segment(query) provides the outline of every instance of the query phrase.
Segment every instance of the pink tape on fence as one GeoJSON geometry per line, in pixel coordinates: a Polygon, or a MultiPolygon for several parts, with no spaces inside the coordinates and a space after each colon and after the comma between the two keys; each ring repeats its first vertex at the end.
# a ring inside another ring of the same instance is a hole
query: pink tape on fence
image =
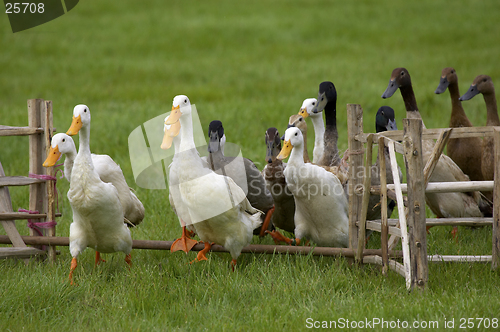
{"type": "MultiPolygon", "coordinates": [[[[64,178],[64,173],[62,169],[56,169],[55,174],[54,176],[45,175],[41,175],[32,173],[29,173],[29,177],[32,178],[55,181],[54,182],[54,190],[56,201],[56,209],[58,213],[59,211],[59,197],[56,185],[57,179],[56,174],[57,176],[57,172],[61,171],[61,175],[60,178],[64,178]]],[[[54,167],[58,167],[64,164],[62,164],[62,163],[54,166],[54,167]]],[[[49,227],[47,228],[52,228],[50,227],[49,227]]]]}

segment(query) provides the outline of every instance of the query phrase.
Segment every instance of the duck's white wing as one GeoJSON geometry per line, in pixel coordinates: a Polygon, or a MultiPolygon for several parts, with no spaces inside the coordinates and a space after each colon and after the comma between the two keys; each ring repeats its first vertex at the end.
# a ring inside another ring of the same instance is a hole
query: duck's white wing
{"type": "Polygon", "coordinates": [[[120,167],[112,158],[107,155],[100,155],[92,154],[92,161],[94,165],[94,168],[103,182],[110,183],[116,188],[124,211],[124,215],[126,219],[135,225],[138,225],[144,218],[145,210],[143,204],[131,190],[127,183],[120,167]]]}

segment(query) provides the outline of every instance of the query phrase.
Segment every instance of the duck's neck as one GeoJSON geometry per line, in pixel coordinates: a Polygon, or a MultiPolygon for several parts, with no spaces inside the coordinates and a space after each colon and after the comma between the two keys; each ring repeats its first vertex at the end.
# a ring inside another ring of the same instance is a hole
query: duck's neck
{"type": "Polygon", "coordinates": [[[77,157],[89,159],[91,158],[90,143],[90,124],[82,126],[82,127],[79,132],[79,151],[77,157]]]}
{"type": "Polygon", "coordinates": [[[181,128],[180,134],[181,136],[179,148],[176,152],[176,156],[180,156],[177,163],[179,180],[181,182],[192,180],[196,178],[202,173],[209,170],[207,169],[204,170],[203,164],[195,145],[193,134],[192,118],[190,114],[181,116],[180,120],[181,128]]]}
{"type": "MultiPolygon", "coordinates": [[[[336,123],[336,101],[332,101],[334,102],[330,102],[326,105],[324,110],[325,114],[325,123],[326,121],[325,131],[330,131],[328,132],[333,133],[333,138],[335,140],[335,145],[337,144],[338,136],[337,128],[336,123]]],[[[332,139],[331,135],[329,139],[332,139]]]]}
{"type": "Polygon", "coordinates": [[[460,97],[459,88],[457,83],[450,83],[448,88],[450,95],[452,105],[452,109],[450,121],[450,127],[471,126],[472,125],[466,115],[461,102],[459,99],[460,97]]]}
{"type": "Polygon", "coordinates": [[[179,150],[175,152],[182,152],[194,149],[196,149],[195,143],[194,142],[193,131],[192,118],[191,114],[187,114],[189,115],[183,116],[179,119],[181,126],[181,133],[180,131],[181,138],[179,148],[179,150]]]}
{"type": "Polygon", "coordinates": [[[318,114],[311,115],[311,120],[313,124],[315,136],[315,147],[318,147],[323,146],[324,141],[322,140],[324,139],[325,125],[323,121],[322,114],[323,113],[316,113],[318,114]]]}
{"type": "Polygon", "coordinates": [[[220,147],[220,145],[218,150],[214,152],[210,152],[208,157],[209,167],[213,170],[215,171],[218,168],[217,161],[221,160],[224,156],[220,147]]]}
{"type": "Polygon", "coordinates": [[[296,145],[292,149],[288,163],[288,168],[289,166],[296,167],[300,167],[304,165],[305,164],[302,151],[304,147],[300,144],[296,145]]]}
{"type": "Polygon", "coordinates": [[[486,125],[489,126],[498,126],[500,125],[500,121],[497,110],[497,104],[496,100],[495,93],[489,93],[487,94],[483,94],[484,99],[486,104],[487,112],[487,120],[486,125]]]}
{"type": "MultiPolygon", "coordinates": [[[[421,115],[418,109],[418,108],[414,92],[411,84],[407,86],[401,86],[400,89],[401,94],[404,101],[407,114],[407,118],[413,118],[422,119],[421,115]]],[[[422,124],[424,129],[426,128],[422,120],[422,124]]]]}
{"type": "Polygon", "coordinates": [[[303,132],[303,156],[304,162],[309,163],[310,163],[310,161],[307,148],[307,132],[303,132]]]}
{"type": "Polygon", "coordinates": [[[327,103],[324,110],[325,114],[326,127],[332,126],[336,128],[336,101],[332,101],[328,103],[327,103]]]}
{"type": "Polygon", "coordinates": [[[71,182],[71,175],[74,163],[74,161],[76,157],[76,151],[72,151],[65,154],[64,169],[64,175],[69,182],[71,182]]]}

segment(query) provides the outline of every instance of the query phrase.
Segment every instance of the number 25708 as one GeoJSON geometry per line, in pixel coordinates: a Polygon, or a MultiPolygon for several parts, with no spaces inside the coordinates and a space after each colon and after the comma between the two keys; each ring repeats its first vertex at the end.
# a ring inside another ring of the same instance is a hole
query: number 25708
{"type": "Polygon", "coordinates": [[[45,8],[44,7],[44,3],[6,3],[6,13],[8,14],[27,13],[33,13],[31,14],[39,13],[43,13],[45,8]]]}

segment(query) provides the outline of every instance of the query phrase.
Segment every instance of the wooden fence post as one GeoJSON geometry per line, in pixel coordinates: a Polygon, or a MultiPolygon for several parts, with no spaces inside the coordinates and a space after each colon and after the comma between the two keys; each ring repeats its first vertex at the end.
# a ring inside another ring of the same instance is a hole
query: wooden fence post
{"type": "Polygon", "coordinates": [[[423,291],[428,281],[428,269],[427,250],[426,235],[425,182],[423,169],[424,169],[422,154],[422,121],[419,119],[403,119],[404,127],[404,136],[403,140],[408,188],[408,224],[410,251],[411,277],[411,289],[417,288],[423,291]]]}
{"type": "Polygon", "coordinates": [[[497,269],[500,263],[500,130],[494,130],[494,147],[495,157],[494,161],[495,169],[494,174],[493,209],[493,220],[492,243],[492,269],[495,270],[497,269]]]}
{"type": "Polygon", "coordinates": [[[368,210],[369,201],[370,197],[371,179],[372,154],[373,138],[372,133],[367,136],[366,151],[366,158],[364,170],[363,191],[361,209],[361,215],[359,216],[358,231],[358,239],[356,259],[360,265],[363,261],[363,251],[365,247],[366,231],[366,218],[368,210]]]}
{"type": "Polygon", "coordinates": [[[357,189],[362,188],[364,176],[360,176],[359,173],[363,174],[364,172],[362,148],[363,150],[363,143],[355,139],[355,136],[363,133],[363,112],[361,106],[357,104],[347,104],[348,122],[348,140],[349,162],[349,239],[349,248],[356,249],[358,242],[358,228],[356,224],[361,214],[362,202],[362,193],[357,193],[357,189]]]}
{"type": "MultiPolygon", "coordinates": [[[[29,135],[29,172],[35,174],[44,174],[44,167],[42,166],[45,149],[45,142],[43,136],[39,134],[29,135]]],[[[46,194],[46,183],[36,183],[29,186],[29,210],[44,213],[45,209],[44,202],[44,198],[46,194]]],[[[45,120],[41,113],[44,106],[43,100],[39,99],[30,99],[28,102],[28,113],[29,127],[34,128],[38,128],[42,127],[45,120]]],[[[30,228],[30,235],[35,236],[39,235],[34,229],[30,228]]],[[[42,229],[42,236],[44,233],[42,229]]]]}
{"type": "MultiPolygon", "coordinates": [[[[44,117],[45,121],[43,121],[44,125],[44,134],[45,156],[49,155],[50,146],[53,133],[52,101],[45,101],[44,104],[42,117],[44,117]]],[[[55,221],[55,181],[49,179],[46,183],[46,195],[44,195],[44,206],[47,214],[46,221],[48,222],[55,221]]],[[[48,256],[50,262],[55,262],[56,258],[56,246],[52,245],[48,247],[48,256]]],[[[51,176],[55,175],[54,167],[43,167],[46,175],[51,176]]],[[[52,237],[56,236],[56,228],[54,227],[47,229],[47,235],[52,237]]]]}
{"type": "Polygon", "coordinates": [[[382,272],[385,277],[388,271],[389,266],[388,249],[388,223],[387,194],[387,186],[385,154],[385,142],[384,137],[379,137],[378,144],[378,153],[379,163],[380,169],[378,170],[380,175],[380,180],[381,192],[380,196],[381,212],[381,238],[382,260],[382,272]]]}

